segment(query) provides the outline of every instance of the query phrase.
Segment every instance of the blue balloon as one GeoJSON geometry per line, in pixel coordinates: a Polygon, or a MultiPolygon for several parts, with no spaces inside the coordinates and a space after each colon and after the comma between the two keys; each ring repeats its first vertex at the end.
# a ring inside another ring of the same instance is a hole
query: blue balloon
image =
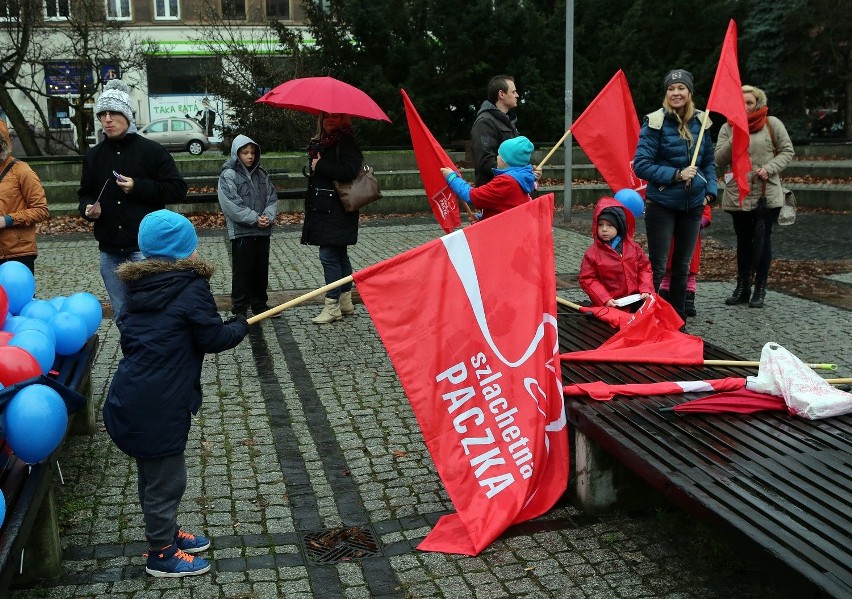
{"type": "Polygon", "coordinates": [[[81,317],[86,324],[87,332],[87,338],[95,333],[100,325],[103,315],[102,308],[100,302],[93,294],[86,292],[77,292],[68,297],[64,302],[61,311],[64,312],[69,312],[81,317]]]}
{"type": "Polygon", "coordinates": [[[58,312],[57,308],[47,301],[39,299],[34,299],[24,305],[20,312],[20,316],[24,316],[41,320],[47,321],[58,312]]]}
{"type": "Polygon", "coordinates": [[[0,527],[5,520],[6,510],[6,504],[5,497],[1,491],[0,494],[0,527]]]}
{"type": "Polygon", "coordinates": [[[9,311],[13,314],[19,314],[21,309],[32,299],[35,291],[35,280],[33,274],[28,267],[21,263],[16,261],[8,261],[0,265],[0,284],[6,292],[9,302],[9,311]]]}
{"type": "Polygon", "coordinates": [[[2,328],[3,332],[4,331],[15,333],[19,327],[23,322],[29,320],[33,320],[23,316],[8,316],[2,328]]]}
{"type": "Polygon", "coordinates": [[[637,219],[643,217],[645,208],[643,198],[639,193],[634,190],[629,188],[625,188],[616,192],[614,197],[624,205],[637,219]]]}
{"type": "Polygon", "coordinates": [[[42,374],[48,374],[52,367],[55,357],[55,348],[54,344],[45,333],[40,331],[31,329],[18,331],[9,342],[8,345],[22,348],[33,356],[39,364],[42,374]]]}
{"type": "Polygon", "coordinates": [[[56,296],[48,300],[58,311],[62,308],[65,299],[66,301],[66,296],[56,296]]]}
{"type": "Polygon", "coordinates": [[[76,354],[84,345],[88,337],[86,323],[82,318],[70,312],[60,311],[50,319],[48,323],[54,331],[56,340],[56,355],[66,356],[76,354]]]}
{"type": "Polygon", "coordinates": [[[16,334],[26,330],[34,330],[42,332],[50,339],[51,344],[55,349],[56,341],[56,337],[53,329],[48,322],[33,318],[28,318],[19,316],[12,319],[16,319],[14,327],[11,331],[16,334]]]}
{"type": "Polygon", "coordinates": [[[34,464],[47,458],[56,449],[63,437],[67,428],[68,416],[66,406],[60,395],[54,390],[47,386],[39,384],[32,384],[19,391],[8,404],[5,411],[6,423],[6,441],[16,455],[27,463],[34,464]]]}

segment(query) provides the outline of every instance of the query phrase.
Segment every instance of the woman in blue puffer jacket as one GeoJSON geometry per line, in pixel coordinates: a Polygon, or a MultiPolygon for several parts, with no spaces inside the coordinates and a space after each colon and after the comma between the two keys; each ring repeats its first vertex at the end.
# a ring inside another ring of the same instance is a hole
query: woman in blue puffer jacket
{"type": "Polygon", "coordinates": [[[653,272],[654,286],[657,291],[666,271],[670,248],[672,249],[670,292],[668,300],[682,318],[686,319],[685,308],[686,288],[689,268],[699,231],[704,206],[716,201],[717,187],[713,144],[707,132],[703,135],[695,166],[691,166],[693,153],[699,139],[702,112],[695,109],[693,99],[694,81],[691,73],[682,69],[669,71],[664,80],[665,97],[662,108],[645,116],[641,130],[633,165],[636,176],[647,181],[645,215],[649,254],[653,272]]]}

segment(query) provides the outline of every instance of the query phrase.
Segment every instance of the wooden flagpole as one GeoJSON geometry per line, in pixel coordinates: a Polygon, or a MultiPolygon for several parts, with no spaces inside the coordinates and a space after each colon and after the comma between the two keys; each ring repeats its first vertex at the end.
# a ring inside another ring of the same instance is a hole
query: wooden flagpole
{"type": "Polygon", "coordinates": [[[698,138],[692,158],[690,166],[696,166],[698,156],[703,138],[705,130],[707,126],[709,118],[709,110],[704,110],[703,117],[699,133],[698,138]]]}
{"type": "Polygon", "coordinates": [[[290,307],[292,307],[324,293],[353,281],[353,276],[350,275],[295,298],[247,319],[247,323],[250,325],[275,315],[290,307]]]}
{"type": "Polygon", "coordinates": [[[561,138],[538,165],[536,168],[540,170],[543,166],[551,157],[555,152],[563,143],[571,133],[571,129],[568,129],[561,138]]]}

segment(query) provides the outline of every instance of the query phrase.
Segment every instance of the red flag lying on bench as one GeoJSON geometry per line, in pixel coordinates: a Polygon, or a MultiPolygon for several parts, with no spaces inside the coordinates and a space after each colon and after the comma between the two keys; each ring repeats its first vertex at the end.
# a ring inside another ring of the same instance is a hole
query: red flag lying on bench
{"type": "Polygon", "coordinates": [[[354,278],[413,409],[432,459],[457,512],[441,518],[418,549],[477,555],[511,525],[533,518],[549,510],[566,489],[568,466],[567,434],[558,353],[555,268],[552,236],[553,198],[550,194],[355,273],[354,278]]]}
{"type": "Polygon", "coordinates": [[[561,359],[571,361],[622,362],[687,365],[703,365],[703,340],[699,337],[680,332],[683,321],[669,304],[654,295],[646,300],[644,304],[623,327],[597,349],[564,353],[560,355],[561,359]]]}
{"type": "Polygon", "coordinates": [[[702,392],[736,391],[744,388],[747,380],[742,377],[730,377],[721,379],[711,379],[699,381],[685,381],[624,384],[609,384],[599,381],[588,383],[580,383],[563,386],[563,391],[566,396],[578,396],[587,395],[592,398],[601,401],[611,400],[615,395],[632,396],[647,396],[702,392]]]}

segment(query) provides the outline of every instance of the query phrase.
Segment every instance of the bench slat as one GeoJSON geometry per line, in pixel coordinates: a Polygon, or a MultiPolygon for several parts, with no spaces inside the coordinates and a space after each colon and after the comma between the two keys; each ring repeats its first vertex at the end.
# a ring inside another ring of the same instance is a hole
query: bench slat
{"type": "MultiPolygon", "coordinates": [[[[824,592],[837,597],[852,597],[852,414],[815,422],[781,413],[691,415],[663,414],[657,409],[707,394],[688,394],[637,398],[617,398],[606,403],[583,397],[566,397],[566,412],[570,423],[678,505],[709,520],[728,526],[738,537],[764,549],[767,555],[781,561],[824,592]]],[[[757,374],[755,369],[721,367],[703,368],[630,364],[563,362],[563,382],[586,382],[633,383],[717,378],[757,374]]],[[[615,331],[594,318],[559,315],[560,351],[592,350],[615,331]]],[[[705,359],[740,359],[722,349],[705,343],[705,359]]]]}

